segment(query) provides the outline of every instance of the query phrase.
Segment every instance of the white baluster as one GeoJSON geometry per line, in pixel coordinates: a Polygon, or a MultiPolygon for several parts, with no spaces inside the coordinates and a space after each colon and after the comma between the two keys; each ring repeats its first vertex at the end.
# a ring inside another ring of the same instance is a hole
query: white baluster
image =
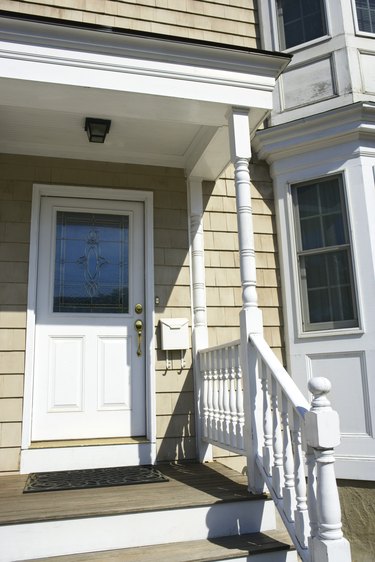
{"type": "Polygon", "coordinates": [[[236,381],[235,358],[237,347],[231,346],[231,358],[229,378],[230,382],[230,402],[231,424],[231,444],[234,448],[236,445],[236,437],[237,421],[236,398],[236,381]]]}
{"type": "Polygon", "coordinates": [[[212,352],[207,352],[208,376],[208,434],[211,441],[213,437],[213,422],[214,418],[213,397],[213,381],[212,358],[212,352]]]}
{"type": "Polygon", "coordinates": [[[277,386],[276,381],[272,378],[272,393],[271,397],[273,420],[273,451],[274,463],[272,469],[272,485],[276,495],[280,499],[282,496],[283,470],[283,456],[282,441],[278,403],[277,386]]]}
{"type": "Polygon", "coordinates": [[[316,467],[314,450],[310,447],[307,447],[306,456],[307,474],[307,495],[308,509],[310,525],[310,534],[311,538],[318,537],[318,513],[316,493],[316,467]]]}
{"type": "Polygon", "coordinates": [[[221,348],[218,352],[219,366],[218,372],[219,380],[219,400],[218,398],[219,404],[219,436],[218,441],[221,443],[225,443],[224,424],[225,420],[224,405],[224,358],[225,348],[221,348]]]}
{"type": "Polygon", "coordinates": [[[208,401],[208,381],[207,358],[207,353],[201,353],[200,356],[201,371],[202,391],[203,405],[202,403],[203,421],[203,435],[205,439],[208,438],[208,420],[209,416],[208,401]]]}
{"type": "Polygon", "coordinates": [[[296,502],[294,484],[294,462],[291,444],[288,410],[288,400],[284,393],[282,393],[282,411],[281,415],[283,431],[282,433],[283,441],[283,460],[284,476],[283,499],[283,509],[288,521],[293,522],[294,518],[295,502],[296,502]]]}
{"type": "Polygon", "coordinates": [[[296,503],[296,507],[294,515],[296,536],[302,548],[308,548],[308,539],[310,530],[309,525],[309,519],[307,501],[307,493],[303,454],[302,450],[301,433],[301,424],[300,419],[297,413],[294,413],[293,417],[292,434],[294,457],[294,479],[296,503]]]}
{"type": "Polygon", "coordinates": [[[212,354],[213,360],[213,410],[214,422],[213,439],[218,442],[219,428],[219,400],[218,377],[218,353],[215,349],[212,354]]]}
{"type": "Polygon", "coordinates": [[[264,434],[263,457],[263,466],[268,476],[271,476],[271,468],[273,460],[272,435],[272,415],[268,390],[268,368],[262,360],[260,360],[260,368],[263,397],[263,428],[264,434]]]}
{"type": "Polygon", "coordinates": [[[238,359],[237,372],[236,402],[236,407],[238,419],[237,426],[237,448],[243,451],[244,447],[244,428],[245,420],[244,413],[243,390],[242,370],[241,369],[239,352],[239,348],[237,345],[236,350],[236,355],[238,359]]]}
{"type": "Polygon", "coordinates": [[[224,432],[225,434],[224,439],[224,443],[228,445],[231,443],[230,434],[230,425],[231,421],[230,404],[229,381],[230,373],[229,375],[230,355],[231,347],[226,347],[224,357],[224,373],[223,377],[224,381],[224,399],[223,403],[224,415],[224,432]]]}

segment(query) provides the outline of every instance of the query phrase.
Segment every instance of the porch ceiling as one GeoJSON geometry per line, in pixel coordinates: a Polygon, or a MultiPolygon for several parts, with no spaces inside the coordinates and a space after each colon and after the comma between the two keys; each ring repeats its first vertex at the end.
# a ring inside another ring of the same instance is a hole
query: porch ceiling
{"type": "Polygon", "coordinates": [[[180,44],[163,39],[113,35],[29,22],[4,19],[0,37],[0,152],[163,166],[183,168],[187,174],[215,180],[230,161],[227,114],[231,106],[248,107],[250,130],[254,131],[270,109],[275,78],[288,62],[279,56],[256,52],[240,52],[202,45],[180,44]],[[85,117],[107,118],[113,122],[105,144],[90,143],[84,130],[85,117]]]}
{"type": "Polygon", "coordinates": [[[219,126],[225,125],[225,111],[204,102],[191,102],[170,98],[104,90],[99,90],[69,86],[8,79],[0,79],[0,120],[1,126],[0,151],[23,154],[119,162],[124,162],[185,168],[192,153],[194,143],[206,139],[208,143],[219,126]],[[84,127],[86,116],[111,119],[112,123],[110,131],[104,144],[89,143],[84,127]]]}

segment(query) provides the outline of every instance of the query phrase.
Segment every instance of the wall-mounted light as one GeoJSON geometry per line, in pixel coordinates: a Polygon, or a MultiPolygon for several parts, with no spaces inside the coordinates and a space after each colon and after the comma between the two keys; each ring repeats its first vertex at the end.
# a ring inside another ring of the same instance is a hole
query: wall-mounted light
{"type": "Polygon", "coordinates": [[[111,125],[111,121],[102,119],[87,117],[85,121],[85,130],[87,133],[90,142],[99,143],[104,143],[106,136],[109,131],[111,125]]]}

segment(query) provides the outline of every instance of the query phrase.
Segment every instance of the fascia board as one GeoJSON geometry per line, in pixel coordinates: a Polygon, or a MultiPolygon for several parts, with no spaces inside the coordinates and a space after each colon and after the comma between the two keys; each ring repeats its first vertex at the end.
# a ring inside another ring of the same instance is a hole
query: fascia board
{"type": "Polygon", "coordinates": [[[129,72],[134,71],[153,73],[160,76],[187,77],[202,81],[209,81],[263,89],[273,89],[276,79],[289,62],[290,57],[274,53],[268,53],[256,50],[248,50],[199,44],[199,45],[170,40],[102,32],[11,19],[1,18],[0,40],[4,44],[9,43],[16,47],[19,53],[33,53],[34,57],[50,56],[56,60],[63,59],[72,64],[81,65],[109,66],[119,69],[127,68],[129,72]]]}
{"type": "Polygon", "coordinates": [[[289,63],[291,56],[283,53],[240,47],[185,40],[180,37],[164,37],[126,32],[121,33],[115,30],[109,29],[102,31],[78,27],[70,27],[60,22],[60,25],[36,22],[19,19],[0,17],[0,39],[63,49],[81,50],[117,56],[155,61],[160,61],[212,68],[231,70],[235,69],[239,72],[268,76],[276,79],[289,63]]]}
{"type": "Polygon", "coordinates": [[[274,78],[234,73],[214,69],[210,72],[198,67],[147,61],[139,59],[128,59],[98,54],[79,52],[4,42],[0,42],[0,75],[5,78],[17,79],[128,92],[171,97],[171,91],[174,97],[202,101],[271,109],[272,105],[272,93],[275,83],[274,78]]]}

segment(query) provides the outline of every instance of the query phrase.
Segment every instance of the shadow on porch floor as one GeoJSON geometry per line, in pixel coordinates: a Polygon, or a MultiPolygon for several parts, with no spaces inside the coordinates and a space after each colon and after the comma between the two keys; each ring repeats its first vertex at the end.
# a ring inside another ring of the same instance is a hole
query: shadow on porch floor
{"type": "Polygon", "coordinates": [[[56,520],[101,515],[111,515],[127,513],[136,513],[154,510],[165,510],[185,507],[200,506],[223,502],[260,499],[247,491],[247,478],[218,463],[214,462],[202,465],[193,463],[179,464],[159,464],[158,469],[169,478],[168,482],[83,490],[74,490],[28,494],[22,494],[27,475],[4,476],[0,478],[0,525],[19,523],[56,520]]]}

